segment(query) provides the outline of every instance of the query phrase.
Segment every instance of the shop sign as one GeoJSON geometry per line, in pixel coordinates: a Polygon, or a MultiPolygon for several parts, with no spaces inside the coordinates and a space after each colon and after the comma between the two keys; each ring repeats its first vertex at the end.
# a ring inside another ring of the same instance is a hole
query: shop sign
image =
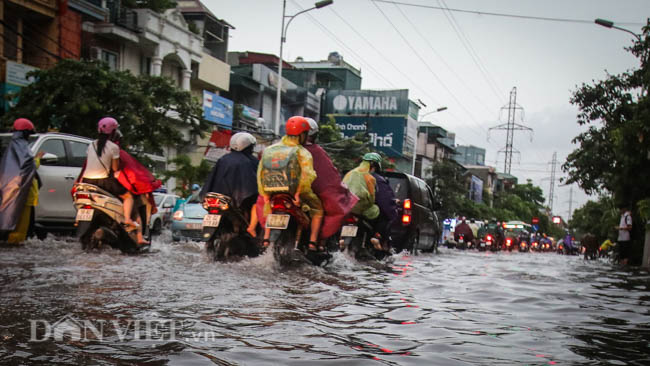
{"type": "Polygon", "coordinates": [[[230,100],[204,90],[203,93],[203,99],[204,119],[219,125],[231,128],[232,126],[234,103],[230,100]]]}
{"type": "Polygon", "coordinates": [[[336,123],[342,133],[346,137],[352,137],[360,133],[365,133],[367,128],[371,144],[378,150],[390,157],[402,157],[403,153],[405,135],[404,134],[406,118],[402,117],[391,117],[383,116],[375,117],[335,116],[336,123]]]}
{"type": "Polygon", "coordinates": [[[327,113],[340,114],[381,114],[408,115],[409,109],[408,90],[389,90],[385,91],[367,90],[332,90],[328,91],[326,99],[327,113]]]}

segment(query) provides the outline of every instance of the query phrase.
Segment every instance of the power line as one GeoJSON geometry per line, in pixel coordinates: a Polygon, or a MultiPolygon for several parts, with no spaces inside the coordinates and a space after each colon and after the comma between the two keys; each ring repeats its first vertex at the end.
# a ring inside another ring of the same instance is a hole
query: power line
{"type": "MultiPolygon", "coordinates": [[[[498,101],[502,101],[502,93],[485,67],[482,61],[474,49],[470,42],[453,15],[453,13],[443,11],[443,13],[461,42],[461,43],[468,53],[489,87],[494,94],[498,101]]],[[[446,8],[446,3],[443,2],[446,8]]],[[[439,4],[440,0],[438,0],[439,4]]]]}
{"type": "Polygon", "coordinates": [[[487,132],[487,130],[476,121],[471,113],[464,105],[449,89],[433,70],[430,66],[408,40],[400,31],[398,27],[394,24],[382,9],[372,0],[371,2],[379,11],[396,32],[398,34],[411,50],[425,66],[434,77],[443,87],[465,112],[470,116],[472,121],[480,128],[487,132]]]}
{"type": "MultiPolygon", "coordinates": [[[[593,19],[585,20],[587,19],[563,18],[545,17],[513,14],[489,12],[484,11],[468,10],[455,8],[441,7],[429,5],[417,4],[386,0],[371,0],[377,2],[394,4],[413,7],[426,8],[440,10],[444,10],[462,13],[468,13],[472,14],[503,17],[534,20],[560,22],[588,24],[593,24],[593,19]]],[[[616,24],[632,26],[641,26],[645,25],[644,23],[632,22],[623,22],[615,21],[616,24]]]]}
{"type": "Polygon", "coordinates": [[[512,156],[515,152],[520,153],[514,149],[514,131],[519,130],[532,131],[531,128],[515,123],[515,120],[517,111],[523,111],[522,107],[518,105],[516,101],[517,90],[514,86],[510,93],[509,104],[501,109],[507,109],[508,113],[508,119],[506,123],[490,128],[490,130],[506,130],[507,137],[505,148],[498,152],[505,152],[504,171],[507,174],[511,174],[512,156]]]}
{"type": "Polygon", "coordinates": [[[400,7],[396,5],[396,7],[407,21],[421,38],[423,39],[429,48],[440,60],[445,66],[467,90],[486,110],[490,111],[490,107],[487,106],[483,100],[476,95],[473,91],[465,82],[456,71],[451,68],[451,67],[446,61],[434,48],[426,37],[421,33],[417,27],[400,7]]]}
{"type": "MultiPolygon", "coordinates": [[[[334,34],[309,13],[305,13],[326,35],[332,39],[342,47],[347,50],[351,53],[356,57],[358,61],[364,64],[371,70],[375,73],[389,85],[394,88],[396,88],[396,86],[384,76],[369,63],[367,62],[358,54],[353,49],[349,47],[334,34]]],[[[305,10],[293,0],[292,2],[299,10],[305,10]]]]}

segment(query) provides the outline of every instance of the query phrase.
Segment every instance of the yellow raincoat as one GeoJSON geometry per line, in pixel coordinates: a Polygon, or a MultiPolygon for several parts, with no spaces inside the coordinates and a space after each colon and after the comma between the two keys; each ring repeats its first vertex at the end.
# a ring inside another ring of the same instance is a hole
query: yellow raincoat
{"type": "MultiPolygon", "coordinates": [[[[26,240],[27,232],[29,228],[32,208],[38,205],[38,197],[39,191],[37,179],[34,178],[29,192],[27,198],[25,205],[15,229],[8,236],[7,242],[13,244],[19,244],[26,240]]],[[[35,156],[34,161],[37,170],[40,166],[40,158],[36,157],[35,156]]]]}
{"type": "MultiPolygon", "coordinates": [[[[317,176],[313,168],[313,159],[310,153],[300,144],[298,136],[284,136],[281,141],[265,149],[258,169],[257,177],[259,194],[268,199],[272,193],[287,193],[293,196],[298,192],[301,202],[309,206],[312,217],[323,215],[322,203],[318,197],[312,190],[311,185],[317,176]]],[[[263,214],[267,215],[270,211],[270,206],[267,200],[263,214]]]]}
{"type": "Polygon", "coordinates": [[[380,215],[380,210],[375,201],[376,180],[370,172],[370,163],[367,161],[362,161],[360,165],[356,168],[347,173],[343,179],[343,182],[347,185],[351,192],[357,196],[359,200],[352,210],[352,213],[363,216],[370,220],[376,219],[380,215]]]}

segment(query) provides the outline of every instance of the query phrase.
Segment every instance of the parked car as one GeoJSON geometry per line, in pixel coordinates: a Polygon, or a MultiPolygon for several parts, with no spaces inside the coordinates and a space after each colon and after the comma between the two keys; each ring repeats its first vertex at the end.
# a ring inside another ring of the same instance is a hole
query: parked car
{"type": "Polygon", "coordinates": [[[398,200],[399,219],[392,225],[392,244],[396,251],[419,249],[426,252],[431,252],[436,249],[442,233],[442,229],[436,213],[432,191],[424,181],[414,176],[399,172],[386,172],[385,175],[398,200]]]}
{"type": "MultiPolygon", "coordinates": [[[[30,136],[30,146],[33,153],[44,152],[38,172],[43,184],[39,192],[39,202],[35,210],[35,231],[38,237],[43,239],[49,231],[64,231],[73,230],[76,213],[70,192],[73,184],[79,174],[86,159],[87,148],[93,140],[84,137],[60,133],[43,133],[30,136]]],[[[2,133],[0,137],[0,151],[3,152],[11,138],[12,133],[2,133]]]]}
{"type": "Polygon", "coordinates": [[[172,218],[172,237],[173,241],[188,240],[192,240],[199,241],[203,240],[202,231],[202,227],[203,219],[207,212],[202,206],[202,202],[184,200],[173,213],[172,218]]]}
{"type": "Polygon", "coordinates": [[[151,216],[150,223],[150,229],[154,235],[159,235],[163,227],[167,227],[171,224],[172,218],[173,209],[179,197],[176,195],[170,194],[158,193],[154,192],[154,200],[158,211],[151,216]]]}

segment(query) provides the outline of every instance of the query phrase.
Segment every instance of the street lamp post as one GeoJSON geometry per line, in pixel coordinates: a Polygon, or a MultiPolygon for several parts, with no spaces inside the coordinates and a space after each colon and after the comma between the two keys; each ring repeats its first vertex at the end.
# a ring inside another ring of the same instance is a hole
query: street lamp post
{"type": "MultiPolygon", "coordinates": [[[[416,129],[416,134],[414,144],[414,148],[412,162],[412,172],[411,170],[412,175],[415,175],[415,168],[417,155],[417,151],[419,132],[419,126],[417,126],[416,129]]],[[[426,113],[421,116],[419,121],[417,121],[418,125],[422,120],[421,119],[428,115],[446,110],[448,109],[445,105],[444,107],[440,107],[430,112],[426,113]]]]}
{"type": "Polygon", "coordinates": [[[285,15],[286,7],[286,0],[283,0],[283,7],[282,20],[281,39],[278,66],[278,76],[276,98],[276,105],[274,129],[275,135],[279,136],[281,101],[282,81],[282,75],[283,63],[282,59],[283,53],[283,45],[286,40],[286,32],[291,22],[296,16],[314,9],[319,9],[332,4],[334,0],[324,0],[316,2],[312,8],[309,8],[292,15],[285,15]],[[285,25],[285,18],[289,18],[288,20],[285,25]]]}
{"type": "Polygon", "coordinates": [[[604,19],[598,18],[594,20],[594,24],[595,23],[604,27],[609,28],[617,29],[631,34],[633,35],[639,40],[641,39],[639,35],[627,29],[619,27],[614,25],[614,22],[604,19]]]}

